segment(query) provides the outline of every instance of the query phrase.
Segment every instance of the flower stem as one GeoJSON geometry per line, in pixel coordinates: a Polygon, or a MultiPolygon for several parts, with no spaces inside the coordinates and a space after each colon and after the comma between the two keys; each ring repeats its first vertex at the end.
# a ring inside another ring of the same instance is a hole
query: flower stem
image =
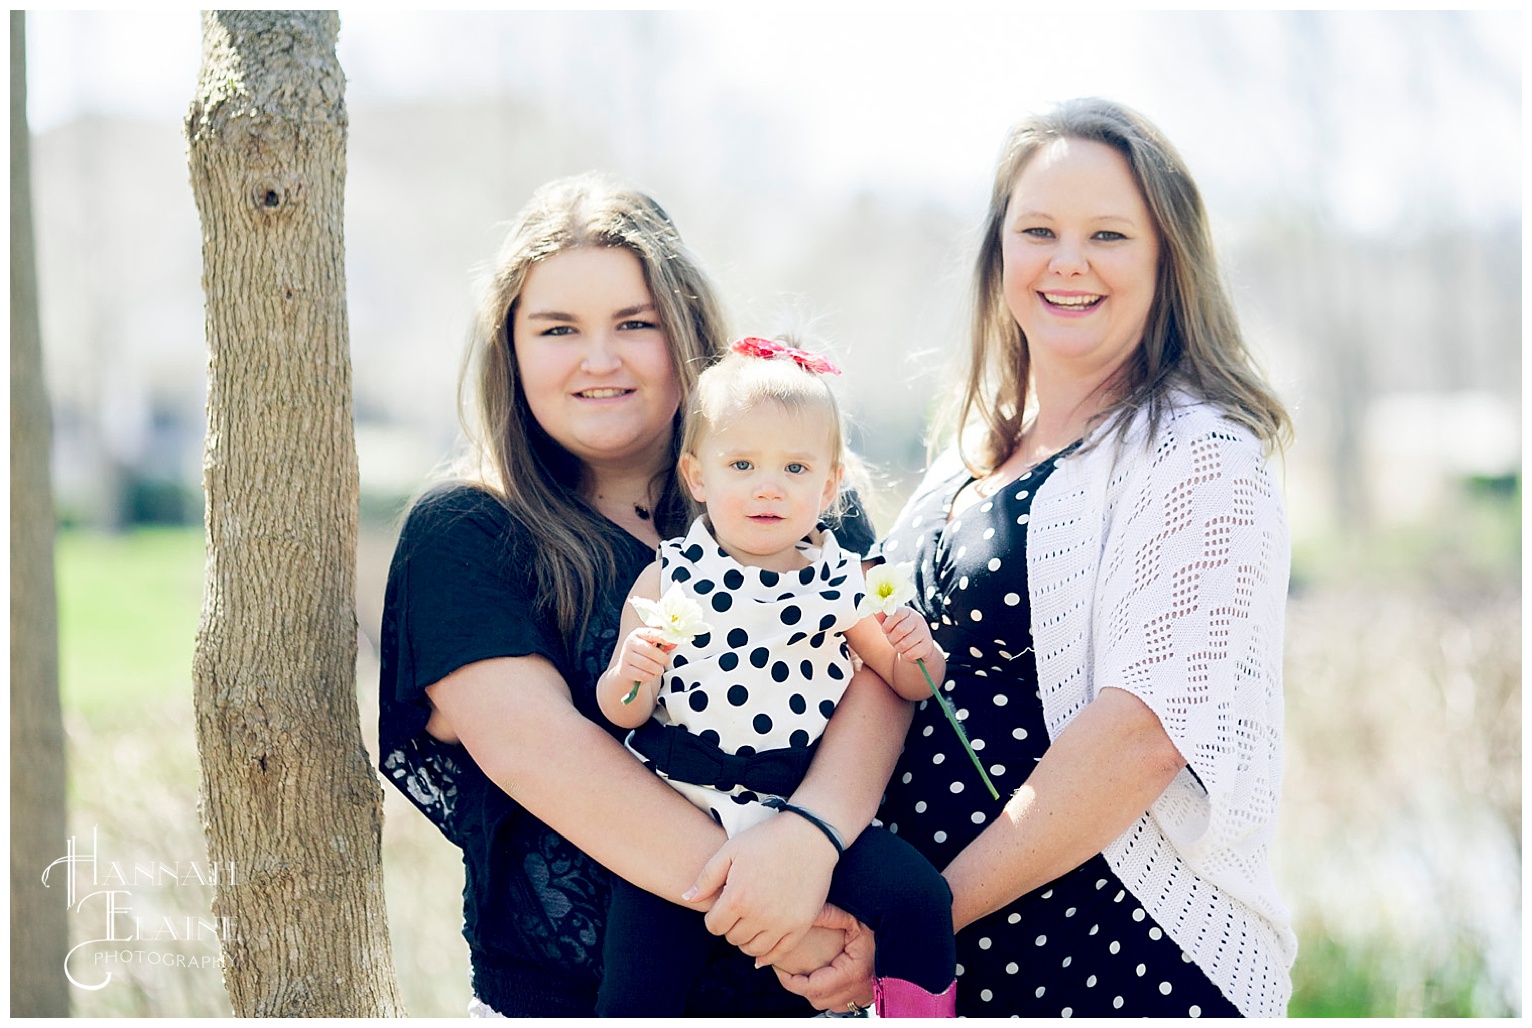
{"type": "Polygon", "coordinates": [[[931,677],[923,659],[917,659],[916,663],[925,678],[933,698],[938,704],[975,767],[992,798],[998,800],[1000,795],[984,770],[963,729],[945,698],[941,696],[934,681],[931,677]]]}
{"type": "Polygon", "coordinates": [[[626,705],[632,703],[637,696],[643,682],[635,682],[629,692],[623,697],[621,702],[626,705]]]}

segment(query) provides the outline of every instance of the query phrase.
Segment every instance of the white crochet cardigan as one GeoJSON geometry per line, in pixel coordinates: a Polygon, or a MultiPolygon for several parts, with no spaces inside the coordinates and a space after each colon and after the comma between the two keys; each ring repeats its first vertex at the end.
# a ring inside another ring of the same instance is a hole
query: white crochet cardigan
{"type": "Polygon", "coordinates": [[[1108,863],[1148,913],[1246,1016],[1282,1016],[1287,1011],[1296,941],[1270,865],[1282,767],[1283,708],[1281,671],[1289,553],[1285,511],[1259,441],[1213,409],[1183,398],[1146,447],[1147,418],[1140,412],[1121,441],[1111,432],[1060,463],[1034,498],[1027,536],[1028,587],[1041,696],[1051,740],[1106,686],[1119,687],[1137,696],[1155,712],[1188,764],[1136,824],[1103,850],[1108,863]]]}

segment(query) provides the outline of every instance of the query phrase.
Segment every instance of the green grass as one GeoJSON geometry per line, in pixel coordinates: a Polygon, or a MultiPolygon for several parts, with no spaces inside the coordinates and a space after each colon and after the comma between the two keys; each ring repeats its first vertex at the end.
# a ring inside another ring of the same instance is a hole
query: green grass
{"type": "Polygon", "coordinates": [[[57,537],[56,564],[59,616],[61,697],[65,707],[91,713],[161,701],[184,700],[189,703],[192,659],[201,600],[204,559],[202,528],[144,528],[113,536],[77,530],[62,530],[57,537]]]}
{"type": "Polygon", "coordinates": [[[1439,587],[1458,588],[1467,585],[1520,581],[1522,512],[1520,477],[1464,480],[1457,485],[1437,513],[1432,518],[1409,524],[1392,524],[1379,515],[1380,524],[1294,541],[1292,572],[1295,587],[1345,583],[1398,584],[1425,579],[1439,587]]]}
{"type": "Polygon", "coordinates": [[[1375,1017],[1514,1017],[1519,1013],[1512,1001],[1492,990],[1483,957],[1464,941],[1431,954],[1406,950],[1396,943],[1379,939],[1366,944],[1344,944],[1327,935],[1316,933],[1305,936],[1294,971],[1294,995],[1288,1011],[1291,1017],[1352,1018],[1375,1017]]]}

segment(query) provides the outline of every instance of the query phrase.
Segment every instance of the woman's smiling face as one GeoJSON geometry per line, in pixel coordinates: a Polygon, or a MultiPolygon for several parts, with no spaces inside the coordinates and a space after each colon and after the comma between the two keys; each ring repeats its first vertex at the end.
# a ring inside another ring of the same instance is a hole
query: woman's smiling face
{"type": "Polygon", "coordinates": [[[681,393],[670,349],[638,258],[626,248],[586,247],[558,252],[529,267],[512,320],[513,345],[519,378],[533,417],[556,443],[589,467],[616,464],[660,467],[669,457],[669,444],[681,393]]]}
{"type": "Polygon", "coordinates": [[[1094,141],[1066,138],[1049,143],[1030,160],[1014,183],[1002,228],[1003,292],[1007,306],[1026,336],[1033,367],[1100,380],[1120,367],[1141,341],[1158,281],[1159,240],[1155,225],[1125,158],[1112,147],[1094,141]]]}

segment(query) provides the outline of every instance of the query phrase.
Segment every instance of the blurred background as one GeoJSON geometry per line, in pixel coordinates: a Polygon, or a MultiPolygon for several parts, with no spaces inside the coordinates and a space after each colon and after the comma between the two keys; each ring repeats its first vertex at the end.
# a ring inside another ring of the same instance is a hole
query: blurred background
{"type": "MultiPolygon", "coordinates": [[[[347,273],[364,532],[360,543],[358,688],[370,747],[375,741],[376,640],[384,576],[401,507],[458,444],[456,385],[480,268],[495,252],[507,221],[541,181],[597,167],[655,193],[721,285],[740,335],[800,328],[839,359],[858,446],[880,475],[872,507],[886,525],[920,472],[934,387],[964,348],[964,297],[994,161],[1008,127],[1024,114],[1073,95],[1102,94],[1143,110],[1176,142],[1202,186],[1246,331],[1298,426],[1282,466],[1295,550],[1287,639],[1287,765],[1278,871],[1301,937],[1293,1015],[1520,1015],[1522,1002],[1521,739],[1522,16],[1518,13],[1070,13],[944,12],[730,14],[691,12],[397,14],[341,11],[340,61],[348,77],[347,273]]],[[[189,668],[202,576],[200,468],[205,374],[199,231],[180,126],[196,87],[201,29],[196,13],[28,12],[27,41],[43,346],[53,410],[63,696],[69,746],[70,832],[123,859],[202,860],[189,668]]],[[[460,1015],[468,998],[457,852],[389,789],[384,851],[395,958],[412,1015],[460,1015]]],[[[73,992],[76,1015],[228,1014],[217,971],[125,966],[107,989],[73,992]]],[[[205,891],[162,888],[137,898],[156,915],[207,915],[205,891]]]]}

